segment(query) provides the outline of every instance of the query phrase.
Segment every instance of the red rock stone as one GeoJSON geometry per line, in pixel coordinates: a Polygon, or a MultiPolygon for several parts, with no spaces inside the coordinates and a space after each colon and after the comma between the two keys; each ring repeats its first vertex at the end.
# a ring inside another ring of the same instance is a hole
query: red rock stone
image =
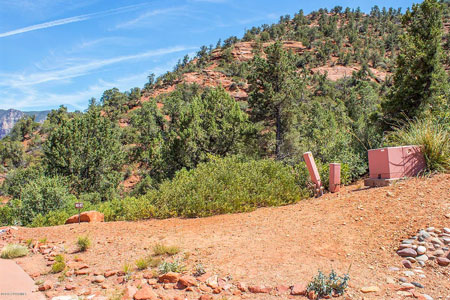
{"type": "Polygon", "coordinates": [[[101,275],[97,275],[96,277],[95,275],[92,281],[92,282],[97,283],[101,283],[105,281],[105,277],[101,275]]]}
{"type": "MultiPolygon", "coordinates": [[[[82,212],[80,215],[80,222],[104,222],[104,214],[101,213],[96,211],[85,211],[87,212],[82,212]]],[[[67,224],[78,223],[79,219],[78,213],[77,215],[72,216],[66,220],[65,224],[67,224]]]]}
{"type": "Polygon", "coordinates": [[[246,284],[242,282],[238,282],[236,286],[237,286],[238,289],[242,292],[246,292],[247,290],[247,286],[246,284]]]}
{"type": "Polygon", "coordinates": [[[317,298],[316,293],[313,291],[311,291],[307,293],[308,298],[312,300],[317,298]]]}
{"type": "Polygon", "coordinates": [[[75,275],[79,276],[80,275],[85,275],[89,274],[89,270],[87,269],[83,269],[75,271],[75,275]]]}
{"type": "Polygon", "coordinates": [[[404,260],[403,259],[402,264],[404,267],[409,269],[412,268],[412,263],[408,260],[404,260]]]}
{"type": "Polygon", "coordinates": [[[442,266],[448,266],[450,263],[450,259],[443,257],[438,257],[436,260],[439,265],[442,266]]]}
{"type": "Polygon", "coordinates": [[[169,272],[160,276],[159,277],[159,282],[164,283],[177,283],[180,278],[180,274],[178,273],[173,272],[169,272]]]}
{"type": "Polygon", "coordinates": [[[301,283],[293,285],[291,292],[292,295],[300,295],[305,296],[307,293],[307,284],[304,283],[301,283]]]}
{"type": "Polygon", "coordinates": [[[201,295],[199,298],[199,300],[213,300],[213,297],[210,295],[208,295],[204,294],[206,295],[201,295]]]}
{"type": "Polygon", "coordinates": [[[205,281],[206,283],[206,280],[212,276],[212,274],[208,272],[204,274],[198,277],[197,276],[197,280],[204,283],[205,281]]]}
{"type": "Polygon", "coordinates": [[[398,250],[397,253],[399,256],[404,257],[415,257],[417,256],[417,252],[414,249],[410,248],[403,248],[405,249],[398,250]]]}
{"type": "Polygon", "coordinates": [[[89,266],[86,264],[78,264],[74,266],[74,269],[77,270],[87,269],[89,266]]]}
{"type": "Polygon", "coordinates": [[[51,281],[47,280],[43,283],[43,284],[39,286],[38,290],[41,291],[45,291],[49,290],[53,288],[53,283],[51,281]]]}
{"type": "Polygon", "coordinates": [[[285,293],[286,292],[290,289],[289,286],[283,285],[278,285],[276,288],[277,291],[281,293],[285,293]]]}
{"type": "Polygon", "coordinates": [[[130,285],[125,288],[123,293],[122,300],[132,300],[137,291],[137,288],[133,286],[130,285]]]}
{"type": "Polygon", "coordinates": [[[116,271],[108,271],[104,273],[104,277],[107,278],[115,275],[116,273],[116,271]]]}
{"type": "Polygon", "coordinates": [[[200,284],[199,286],[199,290],[206,293],[211,293],[212,291],[213,290],[209,287],[203,284],[200,284]]]}
{"type": "Polygon", "coordinates": [[[67,291],[74,290],[76,287],[74,285],[68,284],[66,285],[65,286],[65,290],[69,290],[67,291]]]}
{"type": "Polygon", "coordinates": [[[125,279],[122,277],[117,277],[116,279],[116,283],[119,284],[120,284],[124,283],[125,279]]]}
{"type": "Polygon", "coordinates": [[[179,278],[178,283],[184,286],[185,287],[197,286],[197,279],[192,276],[186,275],[179,278]]]}
{"type": "Polygon", "coordinates": [[[151,287],[147,285],[144,286],[144,287],[135,293],[134,298],[136,300],[154,300],[158,299],[158,298],[157,294],[153,291],[151,287]]]}
{"type": "Polygon", "coordinates": [[[262,286],[258,286],[254,285],[256,286],[249,286],[248,288],[249,292],[254,293],[269,293],[273,290],[272,289],[271,287],[262,286]]]}

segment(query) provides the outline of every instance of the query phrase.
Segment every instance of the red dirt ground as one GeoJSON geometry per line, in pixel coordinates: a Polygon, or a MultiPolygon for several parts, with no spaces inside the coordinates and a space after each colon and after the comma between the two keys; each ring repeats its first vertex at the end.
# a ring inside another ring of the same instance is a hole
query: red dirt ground
{"type": "MultiPolygon", "coordinates": [[[[120,270],[125,262],[133,263],[136,259],[151,253],[153,244],[177,245],[190,254],[185,264],[192,266],[200,261],[208,271],[222,276],[231,275],[234,281],[272,286],[282,284],[289,285],[299,282],[308,282],[319,270],[328,271],[332,268],[342,274],[349,270],[351,279],[347,295],[351,299],[401,299],[393,285],[387,284],[387,277],[398,278],[404,276],[400,258],[396,253],[400,241],[414,234],[420,229],[433,226],[439,229],[450,226],[450,173],[425,179],[416,178],[399,182],[389,187],[365,189],[361,183],[343,188],[339,194],[327,194],[317,199],[309,199],[293,205],[271,208],[262,208],[250,213],[223,215],[199,219],[176,219],[88,224],[76,224],[45,228],[21,228],[15,232],[14,240],[47,238],[49,243],[63,245],[68,249],[72,249],[78,236],[88,234],[93,242],[91,249],[78,255],[93,271],[120,270]],[[379,286],[381,292],[365,294],[360,293],[361,286],[379,286]],[[400,271],[390,271],[388,267],[399,267],[400,271]]],[[[414,277],[410,280],[419,282],[426,287],[415,291],[430,295],[437,299],[450,299],[450,267],[439,267],[433,262],[423,268],[426,278],[414,277]]],[[[36,254],[18,260],[28,273],[49,271],[42,255],[36,254]]],[[[276,299],[274,295],[249,295],[247,299],[276,299]]],[[[57,280],[57,275],[43,275],[38,278],[57,280]]],[[[66,259],[74,259],[75,254],[67,254],[66,259]]],[[[77,277],[72,284],[83,284],[77,277]]],[[[112,281],[109,290],[118,287],[112,281]]]]}

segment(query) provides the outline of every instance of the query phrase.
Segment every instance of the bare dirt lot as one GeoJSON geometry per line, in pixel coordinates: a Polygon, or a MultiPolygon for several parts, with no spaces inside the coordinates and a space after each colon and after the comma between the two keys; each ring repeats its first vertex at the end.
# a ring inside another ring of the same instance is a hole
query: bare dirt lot
{"type": "MultiPolygon", "coordinates": [[[[46,243],[67,249],[66,260],[73,261],[77,255],[92,271],[91,276],[110,270],[121,270],[126,262],[133,264],[136,259],[151,254],[153,245],[157,243],[180,246],[188,269],[200,262],[208,272],[222,276],[230,275],[234,283],[240,282],[271,287],[282,285],[288,286],[301,282],[309,282],[319,269],[327,272],[333,269],[341,274],[349,271],[351,279],[346,297],[350,299],[401,299],[412,296],[412,290],[400,292],[398,279],[405,276],[401,258],[396,253],[400,242],[414,234],[420,229],[432,226],[438,229],[450,226],[450,174],[423,179],[412,179],[399,182],[389,187],[365,189],[362,183],[343,188],[339,194],[327,194],[317,199],[309,199],[294,205],[272,208],[262,208],[250,213],[225,215],[199,219],[176,219],[67,225],[48,228],[21,228],[13,233],[9,241],[48,238],[46,243]],[[86,252],[71,255],[77,236],[88,235],[92,241],[92,247],[86,252]],[[378,292],[362,294],[361,287],[374,286],[380,288],[378,292]],[[398,266],[398,271],[389,269],[398,266]]],[[[407,280],[421,283],[425,288],[416,288],[414,294],[425,293],[436,299],[450,299],[450,266],[442,267],[431,261],[407,280]]],[[[103,288],[90,282],[90,277],[74,275],[66,278],[46,295],[76,294],[90,286],[89,292],[108,295],[110,291],[124,289],[113,277],[105,279],[103,288]],[[76,288],[71,291],[64,291],[64,286],[69,283],[76,288]]],[[[45,274],[50,269],[44,256],[38,253],[17,260],[28,274],[35,274],[37,280],[58,282],[58,274],[45,274]]],[[[273,293],[267,294],[237,294],[231,297],[254,299],[265,299],[294,297],[273,293]]],[[[188,292],[182,295],[191,299],[188,292]]]]}

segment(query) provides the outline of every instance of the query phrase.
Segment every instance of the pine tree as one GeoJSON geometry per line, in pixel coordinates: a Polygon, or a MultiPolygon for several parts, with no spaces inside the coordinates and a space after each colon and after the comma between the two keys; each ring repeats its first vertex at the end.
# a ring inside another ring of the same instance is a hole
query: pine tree
{"type": "Polygon", "coordinates": [[[449,95],[448,76],[445,71],[443,63],[442,40],[443,29],[442,14],[442,5],[436,0],[426,0],[420,4],[413,5],[412,10],[407,12],[403,19],[403,24],[406,28],[406,32],[401,38],[400,52],[397,59],[397,67],[394,76],[394,86],[387,100],[383,105],[385,120],[388,124],[405,118],[409,119],[423,116],[429,113],[434,113],[440,110],[445,104],[449,95]]]}
{"type": "Polygon", "coordinates": [[[296,65],[297,59],[294,54],[283,49],[281,43],[278,42],[265,49],[267,59],[257,56],[253,59],[251,76],[249,76],[250,90],[249,98],[250,114],[253,121],[260,122],[267,128],[275,128],[275,148],[274,153],[277,159],[281,159],[288,154],[283,152],[283,145],[285,142],[285,134],[288,130],[294,109],[299,103],[303,89],[303,82],[297,71],[296,65]]]}
{"type": "Polygon", "coordinates": [[[44,145],[44,161],[49,175],[61,175],[69,178],[72,189],[77,194],[85,192],[96,192],[100,193],[104,199],[108,198],[115,190],[121,178],[121,170],[124,158],[124,154],[120,140],[120,131],[117,125],[105,117],[101,115],[100,107],[92,101],[87,112],[76,116],[61,125],[51,132],[47,140],[44,145]]]}

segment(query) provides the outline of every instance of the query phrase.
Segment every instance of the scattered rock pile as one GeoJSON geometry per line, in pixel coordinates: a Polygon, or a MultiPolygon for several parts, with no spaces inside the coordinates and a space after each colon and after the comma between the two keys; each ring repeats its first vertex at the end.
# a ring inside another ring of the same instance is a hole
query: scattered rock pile
{"type": "Polygon", "coordinates": [[[405,240],[403,240],[398,249],[397,254],[403,258],[402,265],[406,268],[410,269],[414,265],[417,267],[424,267],[426,264],[435,263],[440,266],[445,267],[450,265],[450,228],[444,228],[440,230],[430,226],[429,228],[420,230],[417,234],[405,240]]]}

